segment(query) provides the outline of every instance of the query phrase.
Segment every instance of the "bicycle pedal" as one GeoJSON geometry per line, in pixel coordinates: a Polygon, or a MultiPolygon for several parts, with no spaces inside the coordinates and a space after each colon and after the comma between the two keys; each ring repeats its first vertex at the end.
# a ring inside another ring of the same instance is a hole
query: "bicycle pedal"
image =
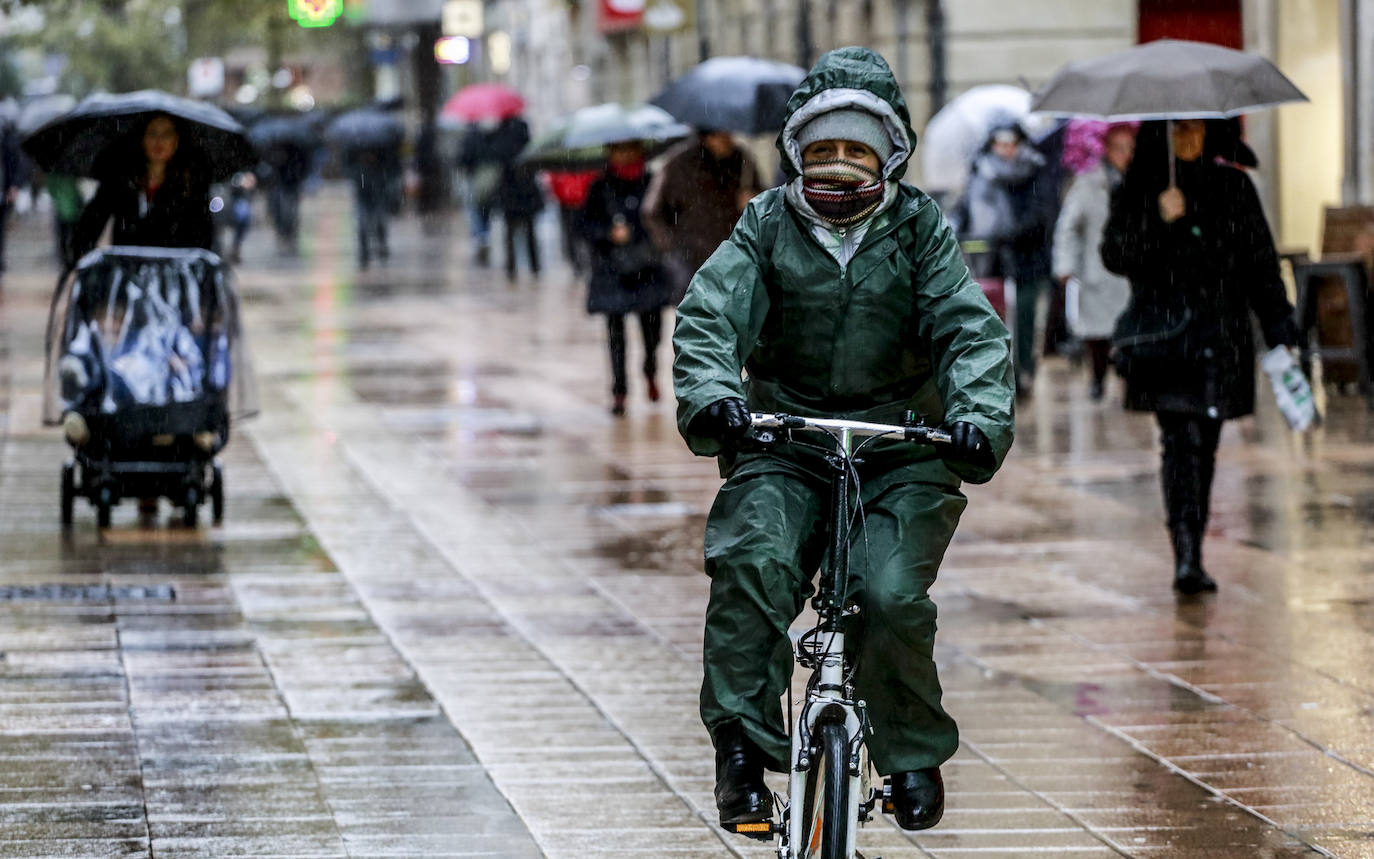
{"type": "Polygon", "coordinates": [[[729,832],[742,835],[755,840],[766,841],[771,841],[777,826],[770,820],[757,822],[744,822],[723,824],[722,828],[729,832]]]}

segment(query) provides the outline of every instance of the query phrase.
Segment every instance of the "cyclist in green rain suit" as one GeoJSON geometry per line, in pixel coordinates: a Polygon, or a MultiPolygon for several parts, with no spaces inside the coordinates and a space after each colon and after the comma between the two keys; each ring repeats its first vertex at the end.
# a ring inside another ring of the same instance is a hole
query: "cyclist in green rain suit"
{"type": "Polygon", "coordinates": [[[934,826],[944,809],[939,767],[958,748],[957,726],[943,708],[933,652],[937,610],[927,594],[966,503],[959,481],[989,481],[1012,443],[1014,387],[1007,330],[968,273],[952,231],[929,196],[900,180],[916,141],[904,99],[886,62],[870,49],[850,47],[824,54],[792,96],[778,144],[788,182],[751,200],[732,233],[697,273],[677,313],[674,373],[679,429],[695,454],[719,457],[725,482],[710,512],[705,535],[705,568],[712,581],[706,619],[701,714],[716,747],[716,797],[722,824],[767,820],[774,811],[763,768],[786,771],[790,749],[780,699],[791,679],[792,653],[787,630],[811,593],[810,577],[824,559],[829,476],[822,458],[792,444],[750,453],[733,445],[749,431],[749,410],[900,424],[908,409],[951,430],[956,450],[942,461],[929,448],[883,440],[866,447],[859,473],[865,527],[852,538],[851,575],[864,606],[855,683],[875,729],[869,744],[875,768],[891,778],[896,821],[908,830],[934,826]]]}

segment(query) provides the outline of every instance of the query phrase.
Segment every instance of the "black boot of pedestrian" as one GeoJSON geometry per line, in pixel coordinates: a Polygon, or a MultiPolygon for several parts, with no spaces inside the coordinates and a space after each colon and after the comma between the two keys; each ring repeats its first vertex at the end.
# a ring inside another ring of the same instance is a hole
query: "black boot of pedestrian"
{"type": "Polygon", "coordinates": [[[894,819],[903,830],[923,830],[935,826],[941,819],[944,808],[944,789],[938,766],[919,770],[896,773],[890,777],[890,797],[894,819]]]}
{"type": "Polygon", "coordinates": [[[1203,570],[1201,562],[1201,530],[1189,524],[1173,525],[1170,529],[1175,559],[1175,574],[1173,586],[1181,595],[1194,595],[1205,592],[1215,592],[1218,584],[1203,570]]]}
{"type": "Polygon", "coordinates": [[[721,825],[762,822],[771,818],[773,811],[772,795],[764,780],[765,756],[755,743],[749,739],[739,721],[731,721],[718,726],[714,732],[716,780],[715,795],[721,825]]]}

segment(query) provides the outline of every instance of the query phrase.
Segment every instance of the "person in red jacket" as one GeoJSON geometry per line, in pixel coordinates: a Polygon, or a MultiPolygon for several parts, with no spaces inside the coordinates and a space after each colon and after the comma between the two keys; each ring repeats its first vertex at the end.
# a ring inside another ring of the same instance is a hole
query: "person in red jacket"
{"type": "Polygon", "coordinates": [[[580,276],[589,269],[589,250],[576,229],[577,215],[585,204],[590,187],[604,172],[600,169],[548,171],[547,175],[550,191],[559,204],[564,256],[572,266],[574,273],[580,276]]]}

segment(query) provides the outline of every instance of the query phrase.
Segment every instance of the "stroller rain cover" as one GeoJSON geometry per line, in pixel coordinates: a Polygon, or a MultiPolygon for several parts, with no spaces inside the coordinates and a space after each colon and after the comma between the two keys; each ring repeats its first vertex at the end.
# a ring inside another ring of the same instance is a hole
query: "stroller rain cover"
{"type": "Polygon", "coordinates": [[[43,408],[44,423],[58,424],[66,411],[110,415],[134,408],[171,407],[186,403],[212,402],[222,406],[230,420],[246,418],[257,411],[256,383],[246,352],[235,293],[229,271],[216,254],[200,249],[118,246],[92,250],[58,283],[48,322],[43,408]]]}

